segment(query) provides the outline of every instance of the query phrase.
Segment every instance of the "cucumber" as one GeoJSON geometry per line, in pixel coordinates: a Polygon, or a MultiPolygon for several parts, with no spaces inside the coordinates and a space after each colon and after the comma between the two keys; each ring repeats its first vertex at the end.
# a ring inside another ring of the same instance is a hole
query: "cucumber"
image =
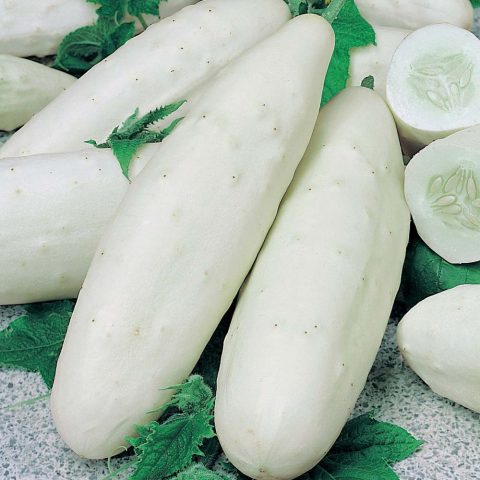
{"type": "Polygon", "coordinates": [[[75,81],[75,77],[32,61],[8,55],[0,55],[0,130],[13,130],[25,124],[31,117],[42,109],[75,81]]]}
{"type": "Polygon", "coordinates": [[[386,100],[386,82],[388,72],[393,55],[397,47],[402,41],[411,31],[397,28],[377,26],[373,26],[375,31],[376,45],[370,45],[365,47],[353,48],[350,52],[350,65],[349,72],[350,76],[347,82],[347,86],[360,86],[364,78],[370,75],[374,76],[374,90],[386,100]]]}
{"type": "MultiPolygon", "coordinates": [[[[0,305],[28,303],[77,297],[100,238],[106,227],[113,217],[129,185],[111,151],[93,149],[83,152],[39,155],[0,160],[0,221],[3,226],[0,230],[0,305]]],[[[144,165],[158,148],[156,144],[144,147],[135,162],[137,168],[144,165]]]]}
{"type": "MultiPolygon", "coordinates": [[[[61,42],[66,35],[81,27],[94,24],[97,18],[95,11],[100,6],[83,0],[0,0],[0,53],[22,57],[37,56],[41,57],[55,54],[61,42]]],[[[161,18],[172,14],[184,7],[197,2],[199,0],[168,0],[160,2],[160,14],[161,18]]],[[[159,19],[149,15],[144,17],[147,23],[153,23],[159,19]]]]}
{"type": "Polygon", "coordinates": [[[170,398],[172,391],[160,388],[181,383],[188,376],[249,271],[273,221],[282,197],[307,146],[317,117],[325,75],[333,49],[334,33],[327,21],[317,15],[301,15],[225,68],[210,84],[207,91],[131,185],[113,223],[102,238],[79,297],[59,360],[51,400],[53,419],[62,438],[76,453],[89,458],[103,458],[122,452],[126,436],[135,435],[135,424],[144,424],[159,416],[154,412],[170,398]]]}
{"type": "Polygon", "coordinates": [[[262,8],[258,8],[258,0],[205,0],[153,25],[140,35],[128,42],[109,57],[94,67],[66,91],[58,97],[8,140],[0,150],[0,157],[15,157],[35,154],[80,151],[86,148],[85,141],[91,139],[103,139],[138,107],[141,115],[161,105],[169,104],[190,97],[190,93],[242,52],[275,31],[290,18],[288,7],[282,0],[262,0],[262,8]]]}
{"type": "Polygon", "coordinates": [[[447,23],[455,25],[462,28],[470,30],[473,25],[474,12],[470,0],[354,0],[362,16],[371,23],[384,26],[403,28],[413,30],[432,24],[447,23]]]}
{"type": "Polygon", "coordinates": [[[407,313],[398,326],[397,337],[399,349],[406,362],[435,393],[454,401],[480,414],[480,321],[478,313],[480,302],[480,285],[463,285],[427,298],[407,313]]]}
{"type": "Polygon", "coordinates": [[[403,195],[403,162],[395,124],[383,100],[373,91],[358,86],[343,91],[322,109],[308,150],[283,201],[276,219],[240,296],[224,346],[218,379],[215,415],[216,431],[223,449],[230,461],[247,476],[256,479],[293,479],[316,465],[330,449],[350,415],[363,388],[381,342],[399,284],[408,236],[410,217],[403,195]]]}
{"type": "Polygon", "coordinates": [[[419,235],[430,248],[450,263],[468,263],[480,261],[480,126],[476,126],[432,143],[412,158],[406,169],[405,191],[406,199],[419,235]]]}
{"type": "Polygon", "coordinates": [[[396,119],[400,134],[412,151],[416,151],[434,141],[466,128],[480,123],[480,40],[468,31],[451,25],[443,24],[427,26],[412,33],[400,44],[393,57],[387,80],[387,100],[396,119]]]}

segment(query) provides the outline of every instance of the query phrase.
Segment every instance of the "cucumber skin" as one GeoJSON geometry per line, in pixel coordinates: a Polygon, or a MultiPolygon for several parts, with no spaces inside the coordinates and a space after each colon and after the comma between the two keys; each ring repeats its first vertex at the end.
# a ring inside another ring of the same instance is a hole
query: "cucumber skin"
{"type": "Polygon", "coordinates": [[[362,87],[353,87],[343,91],[321,110],[309,148],[281,205],[279,212],[249,277],[242,290],[224,347],[218,380],[215,419],[217,434],[224,451],[234,465],[249,477],[264,480],[290,480],[307,471],[320,461],[333,444],[347,420],[363,387],[381,342],[399,285],[408,237],[410,215],[403,194],[404,167],[396,128],[389,110],[378,94],[362,87]],[[380,137],[372,125],[382,125],[380,137]]]}
{"type": "Polygon", "coordinates": [[[430,24],[445,23],[450,23],[465,29],[470,30],[473,25],[473,17],[474,13],[470,0],[356,0],[357,6],[362,16],[368,21],[373,24],[392,27],[403,28],[414,30],[430,24]]]}
{"type": "Polygon", "coordinates": [[[412,237],[407,249],[407,254],[402,279],[402,286],[403,302],[409,309],[421,301],[428,297],[463,284],[480,284],[480,262],[461,265],[455,265],[448,262],[434,252],[419,238],[415,232],[412,237]]]}
{"type": "Polygon", "coordinates": [[[330,25],[318,15],[302,15],[228,65],[209,85],[208,90],[132,184],[112,223],[100,243],[76,305],[58,363],[51,401],[53,419],[61,436],[74,451],[88,458],[104,458],[122,452],[126,436],[136,435],[135,425],[145,424],[159,416],[158,408],[171,398],[172,390],[159,390],[180,383],[188,376],[249,271],[273,221],[282,197],[307,146],[317,117],[324,78],[333,49],[334,34],[330,25]]]}
{"type": "Polygon", "coordinates": [[[33,61],[9,55],[0,54],[0,130],[10,131],[22,126],[33,116],[76,81],[75,77],[33,61]]]}
{"type": "Polygon", "coordinates": [[[480,414],[480,324],[478,316],[478,306],[480,302],[480,285],[461,285],[425,299],[408,312],[399,323],[397,331],[397,343],[407,365],[436,393],[480,414]]]}

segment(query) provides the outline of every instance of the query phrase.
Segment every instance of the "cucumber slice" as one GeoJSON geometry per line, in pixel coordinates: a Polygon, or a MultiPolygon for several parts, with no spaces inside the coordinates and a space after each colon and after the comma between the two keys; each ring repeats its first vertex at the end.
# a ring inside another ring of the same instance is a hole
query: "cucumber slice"
{"type": "Polygon", "coordinates": [[[416,151],[434,141],[466,128],[480,123],[480,41],[472,33],[452,25],[439,24],[425,27],[412,33],[400,44],[393,57],[387,80],[386,94],[388,102],[397,122],[401,137],[412,150],[416,151]]]}
{"type": "Polygon", "coordinates": [[[431,249],[450,263],[472,263],[480,260],[480,125],[452,135],[444,140],[436,141],[413,157],[406,169],[405,186],[405,195],[419,235],[431,249]]]}

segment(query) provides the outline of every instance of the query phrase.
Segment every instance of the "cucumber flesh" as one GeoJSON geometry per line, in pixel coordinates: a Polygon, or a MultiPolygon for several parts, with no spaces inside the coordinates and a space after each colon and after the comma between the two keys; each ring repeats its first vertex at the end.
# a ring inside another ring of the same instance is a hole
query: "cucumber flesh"
{"type": "Polygon", "coordinates": [[[472,33],[452,25],[440,24],[427,26],[412,33],[400,44],[393,57],[387,80],[386,94],[389,105],[396,119],[400,135],[410,148],[417,151],[425,145],[463,129],[480,123],[480,41],[472,33]]]}
{"type": "Polygon", "coordinates": [[[419,235],[430,248],[450,263],[468,263],[480,261],[480,125],[433,143],[413,157],[406,169],[405,190],[406,199],[419,235]]]}

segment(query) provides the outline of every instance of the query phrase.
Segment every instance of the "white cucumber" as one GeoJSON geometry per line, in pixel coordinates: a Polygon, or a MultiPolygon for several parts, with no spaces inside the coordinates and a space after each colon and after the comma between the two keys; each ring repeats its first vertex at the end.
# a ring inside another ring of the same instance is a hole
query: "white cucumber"
{"type": "Polygon", "coordinates": [[[93,3],[89,3],[85,0],[0,0],[0,53],[13,55],[21,57],[34,56],[43,56],[55,54],[60,43],[67,34],[80,27],[95,23],[96,17],[95,11],[96,7],[93,3]]]}
{"type": "Polygon", "coordinates": [[[399,349],[407,364],[436,393],[470,409],[480,413],[480,320],[479,315],[480,285],[462,285],[427,298],[410,310],[398,325],[397,336],[399,349]]]}
{"type": "Polygon", "coordinates": [[[75,81],[75,77],[32,61],[9,55],[0,55],[0,130],[13,130],[25,124],[31,117],[42,109],[75,81]]]}
{"type": "MultiPolygon", "coordinates": [[[[129,184],[111,151],[92,149],[84,152],[57,154],[48,154],[0,160],[0,224],[4,226],[0,230],[0,304],[18,304],[77,297],[101,236],[114,214],[127,190],[129,184]]],[[[158,148],[157,144],[142,148],[134,163],[137,168],[142,167],[158,148]]]]}
{"type": "Polygon", "coordinates": [[[347,83],[348,86],[359,86],[364,78],[371,75],[374,77],[375,83],[374,89],[378,93],[386,100],[386,87],[387,75],[394,52],[403,39],[412,31],[408,30],[390,27],[373,26],[375,31],[376,39],[376,45],[370,45],[365,47],[355,48],[350,51],[351,54],[349,71],[350,77],[347,83]]]}
{"type": "Polygon", "coordinates": [[[222,447],[230,461],[248,477],[265,480],[293,479],[316,465],[331,447],[347,420],[364,385],[382,339],[399,284],[409,230],[409,214],[403,195],[403,162],[394,122],[386,105],[378,95],[366,88],[352,87],[343,91],[321,110],[309,147],[282,202],[276,219],[240,296],[224,346],[217,386],[215,418],[216,430],[222,447]]]}
{"type": "Polygon", "coordinates": [[[170,398],[172,392],[159,389],[180,383],[188,376],[221,318],[231,303],[249,270],[273,221],[281,199],[307,146],[316,120],[325,74],[333,48],[334,36],[330,25],[318,15],[301,15],[224,69],[209,86],[208,90],[131,185],[113,223],[102,238],[79,297],[59,360],[51,400],[52,413],[58,431],[69,446],[80,455],[91,458],[102,458],[121,452],[127,435],[135,435],[134,424],[144,424],[159,415],[151,412],[170,398]]]}
{"type": "MultiPolygon", "coordinates": [[[[97,18],[95,11],[100,6],[93,3],[89,3],[85,0],[0,0],[0,53],[13,55],[21,57],[36,56],[40,57],[55,54],[61,42],[66,35],[81,27],[94,24],[97,18]]],[[[195,3],[199,0],[169,0],[160,4],[160,14],[162,18],[179,10],[185,6],[195,3]]],[[[147,15],[145,19],[148,24],[159,20],[155,17],[147,15]]]]}
{"type": "Polygon", "coordinates": [[[403,28],[413,30],[432,24],[445,23],[449,23],[467,29],[471,29],[473,24],[473,9],[470,0],[356,0],[355,2],[362,16],[371,23],[384,26],[403,28]]]}
{"type": "Polygon", "coordinates": [[[276,30],[290,18],[288,6],[281,0],[205,0],[195,5],[188,7],[148,28],[145,32],[128,42],[113,54],[94,67],[66,91],[58,97],[8,140],[0,151],[0,157],[14,157],[42,153],[52,153],[84,150],[87,139],[103,139],[138,107],[141,115],[161,105],[169,104],[184,98],[188,98],[189,92],[196,88],[239,54],[276,30]]]}
{"type": "Polygon", "coordinates": [[[428,26],[413,32],[400,44],[393,57],[388,75],[386,92],[389,105],[396,119],[400,134],[413,151],[417,150],[437,139],[445,137],[455,132],[480,123],[480,40],[471,33],[455,26],[444,24],[428,26]]]}
{"type": "Polygon", "coordinates": [[[450,263],[467,263],[480,261],[480,126],[475,126],[434,142],[414,156],[406,168],[405,193],[408,204],[419,235],[430,248],[450,263]]]}

